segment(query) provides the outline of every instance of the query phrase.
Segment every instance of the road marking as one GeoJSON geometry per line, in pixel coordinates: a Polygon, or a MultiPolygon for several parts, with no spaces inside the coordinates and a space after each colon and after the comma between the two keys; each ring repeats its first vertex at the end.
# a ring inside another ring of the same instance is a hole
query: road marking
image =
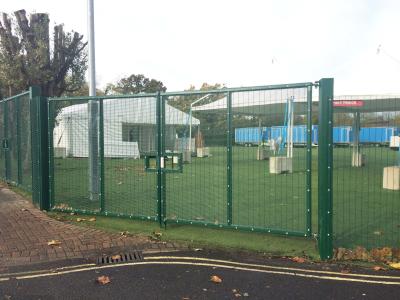
{"type": "MultiPolygon", "coordinates": [[[[62,271],[49,273],[27,275],[15,277],[18,280],[31,279],[45,277],[55,276],[68,274],[88,271],[108,269],[129,266],[154,265],[173,265],[196,266],[219,268],[262,273],[308,278],[339,281],[387,285],[400,285],[400,281],[384,281],[363,279],[353,278],[349,278],[340,273],[340,276],[332,276],[322,275],[306,274],[307,271],[302,270],[303,273],[290,272],[286,270],[285,271],[261,269],[237,266],[222,264],[202,262],[178,261],[144,261],[140,262],[136,262],[108,265],[89,267],[62,271]]],[[[400,279],[397,276],[393,278],[400,279]]]]}
{"type": "Polygon", "coordinates": [[[21,276],[25,274],[28,275],[33,274],[48,273],[52,272],[56,272],[64,270],[79,268],[94,266],[96,266],[96,264],[95,263],[91,263],[89,264],[83,264],[75,265],[71,266],[59,267],[52,269],[45,269],[28,271],[20,272],[9,273],[5,273],[0,275],[0,280],[3,278],[10,277],[14,277],[21,276]]]}
{"type": "Polygon", "coordinates": [[[204,261],[221,263],[249,267],[264,268],[280,270],[295,271],[303,272],[308,273],[325,274],[352,277],[376,278],[381,279],[391,279],[400,280],[400,276],[379,275],[367,274],[345,273],[331,271],[319,270],[306,269],[289,267],[284,267],[267,265],[257,264],[243,263],[231,261],[215,259],[204,258],[198,257],[191,257],[169,256],[149,256],[144,258],[146,260],[169,260],[167,259],[181,260],[204,261]]]}

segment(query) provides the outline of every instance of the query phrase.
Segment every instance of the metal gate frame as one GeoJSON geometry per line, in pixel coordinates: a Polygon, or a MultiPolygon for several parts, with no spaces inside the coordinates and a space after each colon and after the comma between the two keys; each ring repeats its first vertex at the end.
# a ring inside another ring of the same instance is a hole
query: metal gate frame
{"type": "MultiPolygon", "coordinates": [[[[333,78],[325,78],[315,83],[307,83],[276,85],[242,88],[230,88],[208,91],[193,91],[147,94],[146,97],[156,97],[157,154],[156,159],[157,187],[157,220],[161,227],[168,223],[166,216],[166,209],[167,205],[166,192],[168,181],[167,170],[164,165],[164,160],[166,156],[165,145],[165,104],[167,97],[188,95],[223,94],[227,95],[227,145],[226,149],[227,161],[227,189],[226,198],[227,216],[226,225],[219,227],[268,232],[289,235],[297,235],[309,237],[312,235],[311,222],[312,214],[311,209],[312,193],[311,178],[312,124],[311,120],[312,104],[312,87],[319,87],[319,124],[318,173],[318,243],[321,259],[331,259],[333,251],[332,242],[332,129],[333,78]],[[306,181],[306,226],[305,231],[301,233],[234,225],[232,218],[232,167],[232,136],[233,132],[232,123],[232,94],[236,92],[245,92],[266,90],[287,89],[292,88],[307,88],[307,149],[306,166],[307,170],[306,181]]],[[[32,154],[33,198],[43,210],[51,209],[50,203],[53,196],[54,182],[52,160],[53,143],[52,138],[52,130],[54,126],[49,119],[51,112],[49,108],[49,99],[41,96],[39,87],[32,87],[29,93],[32,101],[31,112],[32,154]]],[[[96,99],[100,102],[100,114],[103,115],[103,99],[118,97],[102,96],[99,97],[78,97],[85,100],[96,99]]],[[[104,133],[103,124],[100,123],[100,150],[101,157],[104,158],[104,133]]],[[[111,215],[104,211],[104,181],[100,183],[101,193],[101,215],[111,215]]],[[[104,161],[100,170],[101,178],[104,178],[104,161]]],[[[133,96],[125,95],[120,98],[127,98],[133,96]]],[[[67,100],[70,98],[58,98],[58,100],[67,100]]],[[[213,225],[211,224],[201,223],[201,225],[213,225]]]]}

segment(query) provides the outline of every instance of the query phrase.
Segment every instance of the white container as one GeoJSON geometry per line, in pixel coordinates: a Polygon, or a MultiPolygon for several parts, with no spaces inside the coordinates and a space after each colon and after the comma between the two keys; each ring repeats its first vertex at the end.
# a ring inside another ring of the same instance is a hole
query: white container
{"type": "Polygon", "coordinates": [[[197,157],[201,157],[200,158],[204,157],[208,157],[210,154],[209,147],[203,147],[201,148],[197,148],[197,157]]]}
{"type": "Polygon", "coordinates": [[[395,148],[395,149],[400,147],[400,136],[391,136],[390,139],[390,148],[395,148]]]}
{"type": "Polygon", "coordinates": [[[54,147],[54,158],[65,158],[66,156],[66,148],[64,147],[54,147]]]}
{"type": "Polygon", "coordinates": [[[392,166],[388,167],[385,167],[383,171],[383,188],[385,189],[396,190],[400,190],[400,166],[392,166]]]}
{"type": "Polygon", "coordinates": [[[293,173],[293,167],[292,158],[284,157],[270,157],[269,170],[270,174],[293,173]]]}

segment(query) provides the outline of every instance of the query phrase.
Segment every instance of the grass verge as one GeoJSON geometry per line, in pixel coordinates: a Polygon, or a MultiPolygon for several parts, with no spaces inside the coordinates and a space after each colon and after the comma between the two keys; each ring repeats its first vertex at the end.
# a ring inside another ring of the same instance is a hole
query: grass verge
{"type": "Polygon", "coordinates": [[[83,215],[72,215],[64,213],[48,212],[49,216],[58,220],[66,222],[70,222],[80,226],[86,226],[110,232],[120,232],[127,231],[132,234],[152,236],[154,232],[161,232],[161,241],[167,241],[183,243],[188,245],[193,248],[220,249],[230,251],[251,251],[261,253],[265,253],[274,256],[306,256],[314,260],[320,259],[319,258],[314,239],[282,236],[269,234],[253,233],[223,229],[206,228],[202,227],[185,225],[168,225],[166,229],[159,227],[157,223],[145,221],[140,221],[111,217],[96,216],[96,222],[91,222],[85,221],[77,222],[78,217],[79,218],[88,220],[91,216],[83,215]]]}

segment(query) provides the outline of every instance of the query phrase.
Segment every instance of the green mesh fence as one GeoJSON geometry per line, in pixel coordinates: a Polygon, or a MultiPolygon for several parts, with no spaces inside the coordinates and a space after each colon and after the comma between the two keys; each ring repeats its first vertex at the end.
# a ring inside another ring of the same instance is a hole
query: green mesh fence
{"type": "Polygon", "coordinates": [[[51,196],[52,208],[58,210],[73,210],[156,220],[162,223],[185,223],[253,230],[307,236],[311,235],[311,164],[311,118],[306,117],[311,113],[311,98],[307,98],[307,87],[313,84],[300,84],[293,88],[287,86],[215,91],[169,93],[142,95],[53,99],[49,100],[51,139],[52,144],[50,174],[52,181],[51,196]],[[90,180],[89,119],[88,100],[96,101],[99,111],[96,120],[99,130],[96,138],[99,145],[97,162],[101,171],[97,179],[100,189],[95,196],[90,180]],[[239,134],[249,128],[255,132],[256,140],[241,140],[239,134]],[[272,170],[270,164],[277,160],[278,171],[272,170]],[[268,132],[260,131],[260,127],[269,128],[268,132]],[[282,169],[282,162],[287,166],[282,169]]]}
{"type": "Polygon", "coordinates": [[[32,170],[31,147],[31,100],[29,96],[29,91],[24,93],[5,99],[0,102],[0,136],[1,140],[0,163],[0,170],[3,180],[16,185],[28,191],[32,191],[32,170]]]}
{"type": "Polygon", "coordinates": [[[334,106],[334,126],[333,130],[334,154],[334,168],[333,172],[334,194],[334,243],[336,247],[350,247],[363,246],[369,248],[388,246],[398,247],[400,238],[400,194],[399,185],[400,155],[399,151],[400,105],[400,99],[393,96],[349,96],[345,97],[337,97],[334,106]]]}

